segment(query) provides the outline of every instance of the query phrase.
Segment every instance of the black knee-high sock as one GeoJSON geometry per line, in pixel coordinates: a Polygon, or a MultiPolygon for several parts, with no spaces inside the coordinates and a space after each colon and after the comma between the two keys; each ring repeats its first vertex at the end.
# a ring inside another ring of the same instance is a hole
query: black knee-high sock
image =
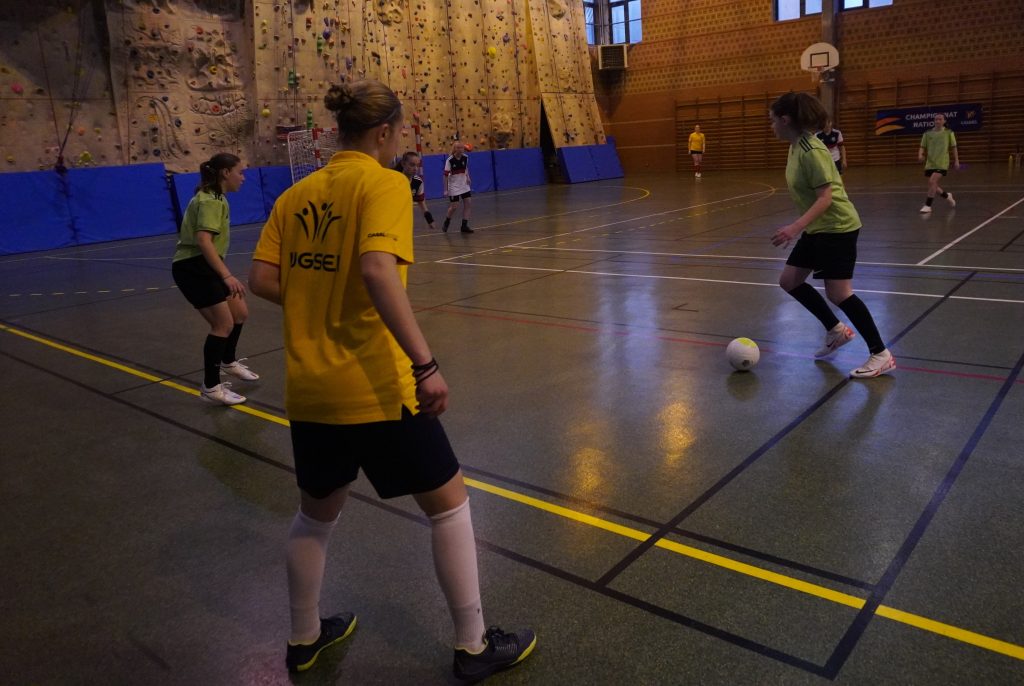
{"type": "Polygon", "coordinates": [[[853,294],[837,306],[849,317],[854,327],[860,334],[868,346],[871,354],[881,353],[886,347],[881,337],[871,314],[866,306],[857,295],[853,294]]]}
{"type": "Polygon", "coordinates": [[[226,364],[236,361],[236,349],[237,345],[243,325],[242,323],[236,323],[226,340],[226,343],[221,361],[226,364]]]}
{"type": "Polygon", "coordinates": [[[839,321],[828,305],[826,301],[819,292],[807,283],[803,283],[787,292],[818,319],[827,330],[833,329],[839,321]]]}
{"type": "Polygon", "coordinates": [[[228,338],[216,336],[209,334],[206,339],[203,350],[204,360],[204,384],[208,389],[220,383],[220,374],[219,365],[223,357],[228,338]]]}

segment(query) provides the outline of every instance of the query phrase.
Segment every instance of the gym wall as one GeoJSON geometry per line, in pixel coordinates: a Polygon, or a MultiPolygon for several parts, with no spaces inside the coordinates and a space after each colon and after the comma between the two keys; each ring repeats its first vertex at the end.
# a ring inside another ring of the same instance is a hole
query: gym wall
{"type": "MultiPolygon", "coordinates": [[[[785,150],[768,129],[767,106],[775,96],[790,90],[815,91],[808,74],[800,70],[799,57],[804,48],[821,39],[821,15],[785,22],[774,22],[772,0],[688,0],[643,0],[643,41],[630,47],[628,71],[594,73],[606,133],[615,136],[625,171],[691,169],[685,141],[695,122],[707,133],[709,152],[704,159],[705,169],[745,169],[784,163],[785,150]]],[[[851,165],[916,163],[917,138],[910,136],[875,137],[874,112],[882,108],[965,102],[982,102],[985,115],[983,130],[960,137],[964,162],[1006,162],[1009,152],[1024,146],[1024,45],[1024,3],[993,0],[895,0],[892,7],[843,11],[837,19],[841,65],[838,83],[836,126],[843,131],[851,165]]]]}

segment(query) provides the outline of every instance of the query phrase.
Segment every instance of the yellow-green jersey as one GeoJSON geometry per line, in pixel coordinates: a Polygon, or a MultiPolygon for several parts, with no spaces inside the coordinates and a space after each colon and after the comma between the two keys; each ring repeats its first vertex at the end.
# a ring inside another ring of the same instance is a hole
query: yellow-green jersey
{"type": "Polygon", "coordinates": [[[198,245],[197,236],[198,232],[205,231],[212,234],[214,247],[222,259],[229,247],[230,216],[228,203],[223,195],[199,190],[193,197],[185,210],[172,263],[201,255],[202,252],[198,245]]]}
{"type": "Polygon", "coordinates": [[[945,127],[941,130],[937,131],[933,129],[924,133],[921,140],[920,147],[926,151],[925,169],[949,170],[949,154],[951,149],[957,146],[954,133],[945,127]]]}
{"type": "Polygon", "coordinates": [[[688,149],[691,151],[703,152],[705,148],[705,135],[702,133],[693,132],[689,135],[688,144],[688,149]]]}
{"type": "Polygon", "coordinates": [[[843,233],[858,230],[861,226],[860,218],[846,192],[840,175],[828,149],[813,133],[804,133],[799,140],[790,146],[786,171],[786,178],[790,193],[802,216],[817,200],[817,189],[825,185],[831,185],[832,202],[825,212],[811,222],[805,229],[805,233],[843,233]]]}
{"type": "Polygon", "coordinates": [[[384,252],[395,255],[402,284],[406,283],[408,265],[413,262],[412,217],[408,179],[399,172],[383,168],[376,159],[359,152],[337,152],[326,166],[286,190],[276,201],[256,247],[253,259],[279,266],[286,361],[286,410],[290,420],[337,424],[356,424],[400,419],[403,405],[416,414],[415,388],[410,361],[381,319],[361,278],[360,255],[369,252],[384,252]]]}

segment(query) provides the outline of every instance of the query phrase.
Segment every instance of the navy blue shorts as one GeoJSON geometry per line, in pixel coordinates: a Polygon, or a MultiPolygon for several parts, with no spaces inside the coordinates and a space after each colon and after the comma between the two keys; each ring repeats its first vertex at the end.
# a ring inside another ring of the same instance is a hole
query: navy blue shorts
{"type": "Polygon", "coordinates": [[[811,269],[813,278],[817,279],[840,280],[852,279],[857,255],[856,245],[860,230],[841,233],[802,233],[785,264],[804,269],[811,269]]]}
{"type": "Polygon", "coordinates": [[[471,198],[472,194],[471,190],[466,192],[459,195],[449,196],[450,203],[456,203],[463,199],[471,198]]]}
{"type": "Polygon", "coordinates": [[[322,499],[355,480],[361,468],[379,496],[384,499],[434,490],[442,486],[455,476],[460,467],[442,425],[437,418],[421,413],[414,415],[403,406],[401,420],[346,425],[291,421],[291,433],[297,484],[300,489],[315,498],[322,499]]]}

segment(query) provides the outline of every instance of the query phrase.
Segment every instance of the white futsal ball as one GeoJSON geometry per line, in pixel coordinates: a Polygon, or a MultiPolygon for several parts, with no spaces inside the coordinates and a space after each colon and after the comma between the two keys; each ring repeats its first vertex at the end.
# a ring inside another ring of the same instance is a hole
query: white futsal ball
{"type": "Polygon", "coordinates": [[[726,355],[729,362],[733,368],[739,371],[747,371],[751,369],[758,363],[760,355],[759,349],[756,343],[748,338],[736,338],[728,344],[726,351],[726,355]]]}

